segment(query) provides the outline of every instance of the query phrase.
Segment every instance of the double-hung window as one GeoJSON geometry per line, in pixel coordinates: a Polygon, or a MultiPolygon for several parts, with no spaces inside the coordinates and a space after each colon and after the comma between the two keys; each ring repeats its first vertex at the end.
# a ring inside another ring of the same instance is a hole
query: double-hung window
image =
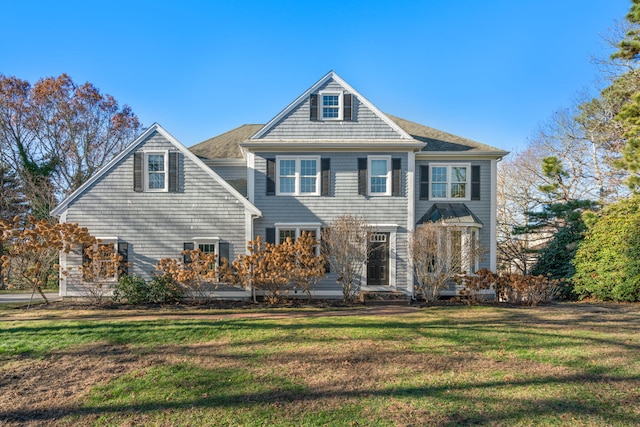
{"type": "Polygon", "coordinates": [[[441,164],[432,164],[430,167],[430,199],[436,200],[441,199],[451,199],[470,200],[470,165],[466,164],[451,164],[447,165],[441,164]]]}
{"type": "MultiPolygon", "coordinates": [[[[320,240],[320,224],[276,224],[276,244],[284,243],[289,238],[293,242],[304,234],[311,236],[316,241],[320,240]]],[[[319,256],[320,251],[320,247],[316,245],[316,252],[319,256]]]]}
{"type": "Polygon", "coordinates": [[[277,166],[277,182],[276,186],[278,195],[320,195],[320,157],[314,156],[296,157],[284,156],[280,156],[276,158],[277,166]]]}
{"type": "Polygon", "coordinates": [[[109,282],[115,282],[122,275],[128,273],[128,244],[125,242],[121,242],[116,238],[100,238],[97,243],[90,246],[83,247],[82,260],[83,264],[82,269],[83,277],[83,281],[89,283],[106,281],[109,282]]]}
{"type": "Polygon", "coordinates": [[[145,191],[167,191],[168,187],[168,172],[167,174],[168,166],[168,157],[166,152],[149,152],[145,154],[144,162],[145,174],[145,191]]]}
{"type": "Polygon", "coordinates": [[[391,195],[391,187],[390,183],[391,179],[391,170],[390,166],[391,160],[390,156],[368,156],[368,169],[369,173],[368,180],[368,194],[373,195],[391,195]]]}
{"type": "Polygon", "coordinates": [[[336,93],[320,93],[321,105],[321,114],[322,120],[341,120],[343,116],[342,111],[342,93],[336,93]]]}

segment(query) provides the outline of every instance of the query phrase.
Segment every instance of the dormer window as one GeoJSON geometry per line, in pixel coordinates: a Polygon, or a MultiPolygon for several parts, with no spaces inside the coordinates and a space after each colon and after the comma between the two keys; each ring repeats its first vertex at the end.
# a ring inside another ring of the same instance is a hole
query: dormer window
{"type": "Polygon", "coordinates": [[[341,92],[325,91],[310,95],[310,119],[313,121],[353,121],[352,95],[341,92]]]}

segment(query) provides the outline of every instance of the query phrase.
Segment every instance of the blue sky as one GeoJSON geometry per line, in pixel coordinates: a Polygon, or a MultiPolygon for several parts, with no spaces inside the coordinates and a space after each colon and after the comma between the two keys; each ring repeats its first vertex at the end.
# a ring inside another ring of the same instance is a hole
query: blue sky
{"type": "Polygon", "coordinates": [[[523,148],[540,122],[546,121],[555,110],[571,105],[577,93],[593,83],[598,73],[590,58],[609,55],[601,38],[629,10],[630,0],[488,0],[370,1],[328,0],[321,2],[282,0],[256,1],[48,1],[8,0],[2,4],[0,72],[34,82],[43,77],[67,73],[78,83],[89,81],[124,104],[129,104],[145,126],[157,122],[188,147],[245,123],[265,123],[332,69],[384,112],[511,151],[523,148]]]}

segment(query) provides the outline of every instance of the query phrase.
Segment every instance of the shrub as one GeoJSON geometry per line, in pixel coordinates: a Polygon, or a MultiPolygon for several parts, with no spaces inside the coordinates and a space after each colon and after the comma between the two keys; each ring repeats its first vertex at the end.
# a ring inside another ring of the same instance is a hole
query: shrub
{"type": "Polygon", "coordinates": [[[579,246],[574,261],[576,272],[573,278],[574,290],[581,298],[590,297],[602,300],[625,301],[640,301],[640,196],[636,196],[630,199],[621,201],[610,206],[604,210],[602,216],[590,227],[584,240],[579,246]]]}
{"type": "Polygon", "coordinates": [[[552,279],[548,276],[538,276],[515,274],[497,274],[483,268],[474,275],[462,277],[462,281],[464,288],[460,295],[470,297],[475,294],[481,289],[489,289],[492,285],[495,290],[497,299],[502,302],[535,306],[541,303],[547,303],[553,300],[559,295],[561,286],[564,281],[563,279],[552,279]]]}
{"type": "Polygon", "coordinates": [[[119,280],[113,292],[113,299],[117,302],[126,302],[130,304],[166,303],[178,301],[182,296],[180,288],[171,280],[163,276],[155,276],[152,281],[148,282],[139,276],[135,275],[133,276],[122,276],[119,280]]]}

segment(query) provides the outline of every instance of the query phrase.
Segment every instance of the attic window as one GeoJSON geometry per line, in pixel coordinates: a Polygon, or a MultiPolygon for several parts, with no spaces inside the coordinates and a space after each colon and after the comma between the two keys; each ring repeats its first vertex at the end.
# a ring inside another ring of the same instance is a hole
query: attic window
{"type": "Polygon", "coordinates": [[[352,104],[353,98],[351,94],[347,94],[340,92],[320,92],[320,93],[310,95],[310,119],[313,121],[353,121],[353,111],[352,104]]]}
{"type": "Polygon", "coordinates": [[[322,94],[322,120],[331,120],[340,119],[342,115],[341,110],[342,105],[341,101],[342,95],[337,93],[333,94],[322,94]]]}

